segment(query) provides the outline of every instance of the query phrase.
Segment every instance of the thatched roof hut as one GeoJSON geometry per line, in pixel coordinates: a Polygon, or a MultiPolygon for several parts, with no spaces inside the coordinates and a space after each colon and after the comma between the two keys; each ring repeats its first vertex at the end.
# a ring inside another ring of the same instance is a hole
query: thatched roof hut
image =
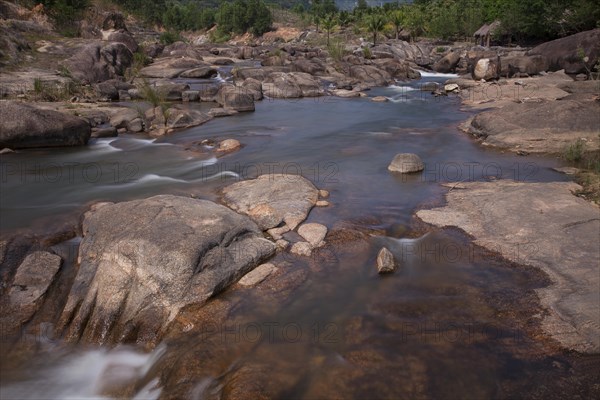
{"type": "Polygon", "coordinates": [[[490,39],[492,35],[496,33],[499,27],[500,29],[501,22],[497,20],[489,24],[485,24],[478,29],[473,35],[478,43],[483,46],[489,47],[490,43],[490,39]]]}

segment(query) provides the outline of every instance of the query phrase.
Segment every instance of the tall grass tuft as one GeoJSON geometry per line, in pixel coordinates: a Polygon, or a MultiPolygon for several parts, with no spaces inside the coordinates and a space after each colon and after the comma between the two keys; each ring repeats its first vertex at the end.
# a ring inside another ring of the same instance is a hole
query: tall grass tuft
{"type": "Polygon", "coordinates": [[[329,53],[332,58],[336,61],[341,61],[346,54],[347,54],[344,43],[342,41],[338,40],[332,40],[329,45],[328,48],[329,53]]]}

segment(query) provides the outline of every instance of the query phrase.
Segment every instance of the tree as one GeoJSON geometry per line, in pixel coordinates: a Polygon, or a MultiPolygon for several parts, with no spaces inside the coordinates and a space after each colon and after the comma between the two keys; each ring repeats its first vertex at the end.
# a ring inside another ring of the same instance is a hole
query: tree
{"type": "Polygon", "coordinates": [[[326,31],[327,35],[327,45],[329,48],[330,42],[330,34],[336,25],[336,22],[334,17],[333,14],[328,14],[323,18],[322,25],[323,29],[326,31]]]}
{"type": "Polygon", "coordinates": [[[357,4],[354,10],[355,11],[357,11],[361,13],[369,8],[368,4],[366,0],[358,0],[357,4]]]}
{"type": "Polygon", "coordinates": [[[382,31],[385,25],[385,21],[383,17],[379,14],[373,14],[368,18],[367,23],[368,28],[371,33],[373,33],[373,40],[374,46],[376,45],[377,41],[377,34],[382,31]]]}
{"type": "Polygon", "coordinates": [[[398,9],[391,12],[390,21],[391,21],[395,28],[395,40],[399,39],[399,32],[400,32],[405,20],[405,15],[403,10],[398,9]]]}
{"type": "Polygon", "coordinates": [[[349,25],[351,21],[351,17],[349,12],[345,10],[343,10],[339,13],[338,18],[338,22],[341,27],[345,27],[349,25]]]}

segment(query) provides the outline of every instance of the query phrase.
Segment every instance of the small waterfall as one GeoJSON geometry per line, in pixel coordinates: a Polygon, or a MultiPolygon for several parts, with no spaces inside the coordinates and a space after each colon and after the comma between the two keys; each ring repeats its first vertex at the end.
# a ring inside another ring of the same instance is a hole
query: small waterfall
{"type": "MultiPolygon", "coordinates": [[[[128,347],[121,347],[109,350],[101,348],[71,354],[49,363],[40,368],[34,368],[24,380],[8,383],[4,382],[0,389],[0,399],[46,399],[50,400],[85,399],[109,399],[105,393],[113,393],[132,384],[144,384],[146,376],[152,367],[160,358],[166,350],[165,346],[160,346],[151,353],[142,353],[128,347]]],[[[143,387],[133,394],[134,399],[154,400],[159,398],[161,391],[157,378],[148,381],[143,387]]]]}

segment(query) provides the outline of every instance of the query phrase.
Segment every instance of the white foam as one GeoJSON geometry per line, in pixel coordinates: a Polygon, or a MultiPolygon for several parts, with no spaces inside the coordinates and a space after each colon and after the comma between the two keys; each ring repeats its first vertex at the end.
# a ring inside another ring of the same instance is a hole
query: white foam
{"type": "Polygon", "coordinates": [[[418,91],[419,89],[414,87],[408,86],[391,85],[387,87],[393,90],[403,92],[418,91]]]}
{"type": "Polygon", "coordinates": [[[154,174],[146,174],[140,178],[130,183],[133,184],[141,184],[158,182],[173,183],[188,183],[188,181],[160,175],[154,174]]]}
{"type": "Polygon", "coordinates": [[[215,78],[215,80],[216,80],[221,83],[225,83],[226,81],[221,75],[220,70],[215,78]]]}
{"type": "Polygon", "coordinates": [[[401,95],[397,95],[399,96],[390,97],[386,97],[390,102],[395,103],[407,103],[412,101],[413,100],[408,98],[408,97],[401,95]]]}
{"type": "Polygon", "coordinates": [[[117,140],[119,138],[111,138],[107,139],[97,139],[92,143],[87,146],[92,150],[99,152],[118,152],[123,150],[118,148],[117,148],[111,145],[111,143],[117,140]]]}
{"type": "MultiPolygon", "coordinates": [[[[42,370],[30,371],[25,381],[4,385],[0,388],[1,398],[12,399],[46,399],[50,400],[89,399],[109,399],[99,395],[114,387],[121,387],[144,378],[150,369],[160,358],[165,351],[165,347],[161,346],[152,353],[145,354],[130,348],[124,347],[109,350],[102,348],[87,351],[71,355],[57,361],[42,370]]],[[[154,400],[159,398],[161,390],[158,386],[158,380],[154,379],[136,394],[133,398],[138,399],[154,400]]]]}
{"type": "Polygon", "coordinates": [[[217,173],[208,177],[203,177],[195,180],[192,182],[198,182],[215,180],[215,179],[227,177],[236,178],[240,178],[239,174],[236,173],[232,171],[223,171],[218,173],[217,173]]]}
{"type": "Polygon", "coordinates": [[[422,78],[424,77],[443,78],[455,78],[460,76],[458,74],[444,73],[440,73],[427,71],[423,71],[419,70],[420,73],[422,78]]]}

